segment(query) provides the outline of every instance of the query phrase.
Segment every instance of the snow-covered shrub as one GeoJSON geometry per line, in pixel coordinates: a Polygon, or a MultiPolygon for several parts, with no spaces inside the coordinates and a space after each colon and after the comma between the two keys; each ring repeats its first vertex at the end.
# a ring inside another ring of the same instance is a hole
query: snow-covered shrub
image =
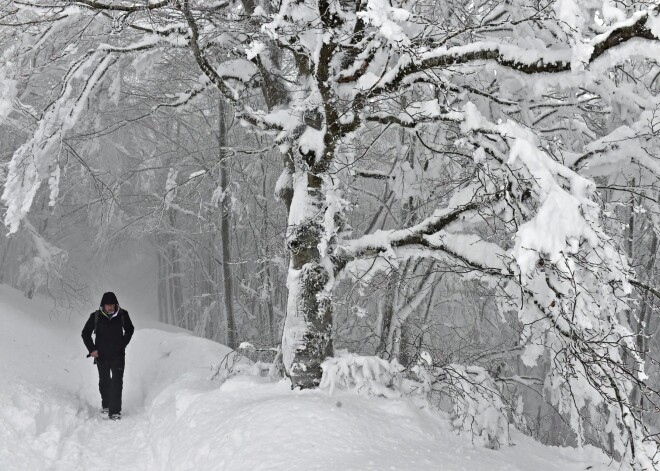
{"type": "Polygon", "coordinates": [[[409,395],[430,397],[435,393],[439,393],[437,404],[444,400],[450,400],[452,424],[456,430],[470,432],[476,442],[490,448],[498,448],[509,443],[509,424],[507,418],[507,408],[494,381],[483,367],[452,364],[445,367],[432,369],[427,365],[418,364],[408,372],[396,360],[387,361],[375,356],[362,356],[342,350],[338,356],[328,359],[322,364],[323,375],[320,387],[332,394],[335,389],[352,390],[362,394],[393,398],[409,395]]]}
{"type": "Polygon", "coordinates": [[[237,349],[230,352],[218,363],[213,365],[211,374],[208,379],[224,381],[232,377],[243,375],[250,376],[273,377],[280,378],[283,376],[281,356],[281,351],[278,349],[258,349],[248,342],[242,342],[237,349]],[[275,356],[273,362],[267,362],[251,359],[248,354],[266,350],[274,350],[275,356]]]}
{"type": "Polygon", "coordinates": [[[441,380],[435,383],[435,390],[450,400],[452,411],[452,424],[457,430],[470,432],[475,441],[487,447],[496,449],[503,445],[509,445],[509,426],[506,407],[499,390],[491,377],[483,367],[451,364],[441,369],[441,380]]]}
{"type": "Polygon", "coordinates": [[[403,378],[402,374],[405,369],[395,360],[390,362],[375,356],[362,356],[344,351],[338,352],[337,356],[327,359],[321,366],[323,370],[323,376],[319,387],[326,390],[331,394],[337,389],[354,390],[359,393],[387,397],[401,397],[400,386],[403,378]]]}

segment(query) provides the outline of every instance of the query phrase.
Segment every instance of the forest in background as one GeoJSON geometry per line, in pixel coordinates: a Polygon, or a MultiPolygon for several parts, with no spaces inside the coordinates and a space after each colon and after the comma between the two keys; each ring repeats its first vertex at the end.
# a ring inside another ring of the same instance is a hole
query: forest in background
{"type": "MultiPolygon", "coordinates": [[[[153,250],[159,319],[235,348],[248,341],[259,349],[253,357],[271,363],[286,336],[286,315],[306,311],[318,352],[308,359],[297,349],[283,367],[295,379],[295,365],[306,361],[316,369],[327,352],[346,351],[396,362],[416,379],[426,378],[439,402],[449,401],[460,426],[481,434],[480,415],[494,407],[510,423],[546,444],[594,443],[618,459],[653,442],[657,423],[659,292],[657,285],[660,67],[657,62],[657,11],[644,2],[620,2],[610,10],[584,2],[335,2],[252,3],[154,2],[148,9],[125,2],[49,2],[4,2],[0,27],[0,144],[5,226],[0,248],[0,281],[21,289],[29,298],[40,292],[75,305],[88,299],[84,277],[91,260],[102,261],[131,240],[153,250]],[[605,358],[612,360],[611,371],[591,370],[605,358]],[[314,266],[310,280],[299,281],[304,266],[314,266]],[[566,321],[571,334],[564,333],[555,319],[566,321]],[[636,373],[643,361],[647,382],[636,373]],[[576,56],[592,67],[575,67],[576,56]],[[636,432],[639,423],[652,431],[636,432]]],[[[499,421],[486,444],[496,447],[502,439],[499,421]]],[[[318,379],[301,376],[300,385],[318,384],[318,379]]]]}

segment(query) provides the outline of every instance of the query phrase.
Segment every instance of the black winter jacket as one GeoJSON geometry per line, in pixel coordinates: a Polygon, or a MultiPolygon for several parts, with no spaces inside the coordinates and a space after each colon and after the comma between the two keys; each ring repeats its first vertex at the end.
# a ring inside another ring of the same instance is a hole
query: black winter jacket
{"type": "Polygon", "coordinates": [[[128,312],[120,308],[117,315],[110,319],[99,310],[92,313],[85,325],[82,331],[82,338],[89,352],[98,351],[100,361],[115,358],[125,354],[125,348],[129,343],[134,332],[134,327],[129,316],[128,312]],[[98,312],[95,340],[92,340],[92,336],[95,326],[95,317],[98,312]],[[122,317],[123,319],[123,328],[122,325],[122,317]]]}

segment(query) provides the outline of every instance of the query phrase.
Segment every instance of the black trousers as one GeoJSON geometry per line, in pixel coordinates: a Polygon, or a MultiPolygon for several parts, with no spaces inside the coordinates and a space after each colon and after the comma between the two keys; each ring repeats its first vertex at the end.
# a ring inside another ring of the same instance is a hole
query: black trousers
{"type": "Polygon", "coordinates": [[[123,378],[125,362],[125,356],[121,355],[110,359],[105,359],[97,361],[97,365],[99,376],[99,388],[102,400],[102,408],[109,408],[109,414],[120,414],[122,406],[122,400],[123,378]]]}

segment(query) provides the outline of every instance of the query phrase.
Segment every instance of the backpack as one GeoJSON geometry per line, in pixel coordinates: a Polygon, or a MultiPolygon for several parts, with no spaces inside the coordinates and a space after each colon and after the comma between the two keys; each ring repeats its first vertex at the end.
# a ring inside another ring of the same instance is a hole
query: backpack
{"type": "MultiPolygon", "coordinates": [[[[94,314],[95,314],[95,318],[94,327],[93,333],[96,334],[97,327],[98,323],[99,313],[100,315],[100,310],[96,310],[94,314]]],[[[119,314],[121,319],[122,329],[124,329],[124,318],[123,313],[121,308],[119,308],[119,314]]]]}

